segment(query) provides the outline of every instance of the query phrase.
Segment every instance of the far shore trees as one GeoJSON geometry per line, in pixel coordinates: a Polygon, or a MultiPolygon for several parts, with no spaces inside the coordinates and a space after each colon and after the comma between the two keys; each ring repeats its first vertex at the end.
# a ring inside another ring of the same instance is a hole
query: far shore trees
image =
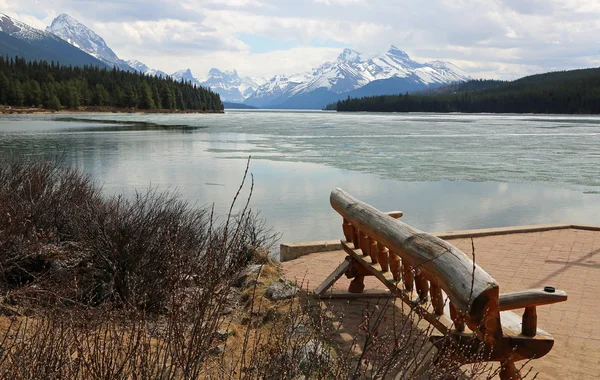
{"type": "Polygon", "coordinates": [[[55,62],[29,61],[19,57],[11,58],[0,56],[0,105],[32,107],[40,107],[55,110],[63,108],[76,109],[82,106],[93,106],[123,108],[185,110],[222,111],[223,107],[219,95],[208,89],[183,81],[179,82],[171,78],[164,78],[116,69],[109,70],[91,66],[78,67],[62,66],[55,62]]]}

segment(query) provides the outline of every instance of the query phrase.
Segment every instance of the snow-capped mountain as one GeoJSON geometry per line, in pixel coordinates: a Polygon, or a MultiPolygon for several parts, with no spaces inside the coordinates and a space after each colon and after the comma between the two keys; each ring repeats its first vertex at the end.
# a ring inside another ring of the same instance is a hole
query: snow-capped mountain
{"type": "Polygon", "coordinates": [[[94,65],[106,68],[106,64],[92,56],[74,47],[55,35],[32,27],[5,14],[0,14],[0,54],[13,56],[16,55],[21,56],[29,60],[42,60],[59,62],[60,64],[77,66],[90,65],[94,65]]]}
{"type": "Polygon", "coordinates": [[[256,91],[245,103],[261,107],[321,108],[328,102],[343,98],[348,95],[355,96],[394,94],[418,90],[471,79],[467,74],[451,63],[436,61],[428,63],[420,63],[413,60],[404,52],[392,45],[386,52],[373,55],[365,55],[351,49],[345,49],[335,61],[325,63],[309,72],[289,76],[277,75],[261,86],[256,91]]]}
{"type": "Polygon", "coordinates": [[[124,60],[120,59],[110,47],[109,48],[103,38],[98,35],[92,30],[69,15],[63,13],[54,19],[50,26],[46,27],[46,32],[52,33],[57,36],[68,42],[74,46],[104,62],[112,67],[116,67],[122,70],[132,71],[132,68],[124,60]]]}
{"type": "Polygon", "coordinates": [[[264,79],[259,78],[255,79],[248,77],[241,78],[238,74],[236,70],[226,71],[222,71],[212,67],[208,74],[208,78],[202,82],[202,86],[211,88],[212,90],[220,95],[222,100],[233,102],[241,103],[255,93],[255,92],[261,85],[265,83],[264,79]]]}
{"type": "Polygon", "coordinates": [[[180,70],[172,74],[169,76],[178,81],[180,81],[185,80],[183,81],[190,82],[198,86],[201,86],[201,82],[198,78],[194,77],[190,69],[189,68],[184,70],[180,70]]]}
{"type": "Polygon", "coordinates": [[[156,76],[164,78],[168,77],[169,75],[162,71],[161,70],[149,68],[148,66],[141,62],[137,60],[129,60],[128,59],[127,64],[136,71],[143,73],[150,76],[156,76]]]}
{"type": "Polygon", "coordinates": [[[42,31],[32,27],[18,20],[12,18],[6,14],[0,13],[0,31],[18,39],[29,42],[36,41],[48,38],[52,38],[49,34],[42,31]]]}

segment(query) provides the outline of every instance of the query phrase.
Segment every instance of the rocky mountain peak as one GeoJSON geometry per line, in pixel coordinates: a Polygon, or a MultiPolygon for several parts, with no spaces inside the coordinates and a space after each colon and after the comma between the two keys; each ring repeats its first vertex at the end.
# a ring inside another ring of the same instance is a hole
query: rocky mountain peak
{"type": "Polygon", "coordinates": [[[116,54],[106,43],[104,39],[82,23],[67,14],[62,13],[52,21],[51,25],[46,28],[46,32],[51,33],[57,36],[83,51],[102,61],[110,66],[129,71],[133,70],[127,63],[119,58],[116,54]]]}
{"type": "Polygon", "coordinates": [[[361,54],[356,51],[352,49],[347,48],[343,50],[343,51],[337,58],[338,61],[357,62],[361,60],[361,54]]]}

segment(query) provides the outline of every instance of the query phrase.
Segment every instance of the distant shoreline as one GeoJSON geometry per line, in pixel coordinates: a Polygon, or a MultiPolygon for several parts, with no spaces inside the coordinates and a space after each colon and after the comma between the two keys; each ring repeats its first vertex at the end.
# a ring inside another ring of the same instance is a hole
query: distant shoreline
{"type": "Polygon", "coordinates": [[[156,109],[141,109],[129,108],[107,107],[92,106],[88,107],[80,107],[76,109],[64,109],[59,111],[43,108],[22,107],[6,106],[0,106],[0,114],[67,114],[90,113],[118,113],[141,114],[209,114],[224,113],[224,110],[218,111],[186,110],[156,109]]]}

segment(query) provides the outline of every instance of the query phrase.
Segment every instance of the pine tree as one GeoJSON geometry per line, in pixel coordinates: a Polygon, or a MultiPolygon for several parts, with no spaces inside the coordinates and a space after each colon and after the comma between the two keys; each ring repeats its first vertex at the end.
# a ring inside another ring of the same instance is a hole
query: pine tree
{"type": "Polygon", "coordinates": [[[155,107],[153,96],[151,88],[146,81],[142,81],[140,85],[138,92],[139,93],[138,108],[143,109],[154,109],[155,107]]]}
{"type": "Polygon", "coordinates": [[[8,103],[15,106],[23,106],[25,99],[23,87],[19,80],[15,80],[11,83],[9,92],[8,103]]]}
{"type": "Polygon", "coordinates": [[[108,92],[102,84],[99,83],[95,85],[94,94],[92,104],[95,105],[100,106],[104,106],[109,105],[109,100],[110,96],[108,92]]]}
{"type": "Polygon", "coordinates": [[[41,88],[38,82],[34,80],[30,80],[25,83],[24,90],[25,100],[24,104],[27,106],[32,106],[36,107],[42,103],[42,93],[41,88]]]}
{"type": "Polygon", "coordinates": [[[0,72],[0,104],[7,104],[7,101],[9,97],[10,86],[10,82],[8,78],[4,73],[5,72],[0,72]]]}
{"type": "Polygon", "coordinates": [[[59,111],[61,107],[61,104],[57,96],[53,94],[52,94],[49,99],[47,105],[46,103],[45,107],[51,110],[59,111]]]}

